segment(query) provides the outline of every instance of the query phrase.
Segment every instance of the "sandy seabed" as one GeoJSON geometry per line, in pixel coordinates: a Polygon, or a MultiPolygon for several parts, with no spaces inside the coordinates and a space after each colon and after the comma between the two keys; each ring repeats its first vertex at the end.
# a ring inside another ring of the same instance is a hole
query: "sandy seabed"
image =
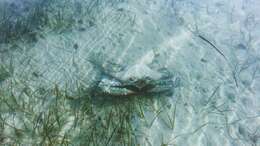
{"type": "Polygon", "coordinates": [[[1,27],[11,26],[0,30],[6,34],[6,38],[1,37],[0,52],[0,145],[98,145],[102,146],[106,145],[175,146],[256,146],[260,145],[260,29],[260,2],[253,0],[200,0],[102,0],[63,0],[43,3],[39,0],[30,1],[26,0],[10,1],[3,0],[0,5],[11,17],[1,14],[1,27]],[[115,76],[126,79],[132,77],[141,78],[147,76],[154,78],[160,73],[159,68],[167,68],[174,76],[179,78],[180,82],[173,89],[173,94],[169,96],[160,95],[153,97],[146,97],[140,96],[127,99],[117,99],[109,98],[96,101],[89,93],[100,77],[100,73],[88,60],[93,59],[106,68],[115,76]],[[31,25],[27,29],[20,31],[25,25],[24,21],[31,25]],[[31,16],[36,10],[42,15],[31,16]],[[26,35],[25,30],[34,35],[26,35]],[[15,31],[20,36],[14,37],[15,31]],[[124,68],[118,71],[117,66],[124,68]],[[41,9],[38,4],[44,4],[41,9]],[[26,39],[33,37],[30,41],[26,39]]]}

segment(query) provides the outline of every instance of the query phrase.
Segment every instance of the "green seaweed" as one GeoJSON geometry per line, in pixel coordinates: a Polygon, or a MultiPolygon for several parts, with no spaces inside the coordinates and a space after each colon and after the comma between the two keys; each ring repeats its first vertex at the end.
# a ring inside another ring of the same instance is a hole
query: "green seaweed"
{"type": "Polygon", "coordinates": [[[11,76],[7,69],[4,67],[0,65],[0,83],[4,81],[11,76]]]}

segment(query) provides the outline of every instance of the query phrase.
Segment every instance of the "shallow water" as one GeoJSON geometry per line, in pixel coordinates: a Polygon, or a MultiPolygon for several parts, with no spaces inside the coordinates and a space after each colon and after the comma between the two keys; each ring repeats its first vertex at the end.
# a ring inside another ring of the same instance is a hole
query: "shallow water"
{"type": "Polygon", "coordinates": [[[260,146],[260,48],[260,13],[257,12],[260,7],[260,2],[251,0],[215,0],[211,1],[179,0],[72,0],[49,1],[37,0],[32,1],[26,0],[10,1],[2,0],[0,18],[1,22],[0,53],[0,119],[0,145],[98,145],[102,145],[179,146],[260,146]],[[174,83],[171,87],[172,94],[138,94],[134,96],[123,96],[113,97],[105,95],[94,96],[96,92],[100,92],[100,80],[104,81],[105,91],[112,89],[116,78],[128,83],[128,79],[134,79],[138,81],[146,77],[156,81],[160,80],[165,70],[171,74],[174,83]],[[115,80],[105,77],[101,70],[110,75],[115,80]]]}

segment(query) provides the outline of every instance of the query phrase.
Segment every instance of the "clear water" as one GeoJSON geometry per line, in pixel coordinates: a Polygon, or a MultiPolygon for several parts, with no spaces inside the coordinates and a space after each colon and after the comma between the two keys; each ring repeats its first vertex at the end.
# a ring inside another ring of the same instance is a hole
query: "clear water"
{"type": "Polygon", "coordinates": [[[102,146],[106,145],[117,146],[126,145],[135,146],[260,146],[260,22],[260,1],[254,0],[152,0],[61,0],[57,1],[31,0],[0,0],[0,17],[0,114],[0,145],[63,145],[102,146]],[[94,95],[104,90],[114,93],[122,92],[128,94],[129,90],[118,88],[114,89],[115,80],[118,78],[127,82],[129,78],[138,80],[148,77],[154,81],[160,81],[163,72],[163,68],[172,75],[173,86],[170,86],[171,94],[138,94],[134,96],[124,96],[94,95]],[[103,68],[113,79],[104,77],[99,67],[103,68]],[[104,89],[99,87],[104,85],[104,89]]]}

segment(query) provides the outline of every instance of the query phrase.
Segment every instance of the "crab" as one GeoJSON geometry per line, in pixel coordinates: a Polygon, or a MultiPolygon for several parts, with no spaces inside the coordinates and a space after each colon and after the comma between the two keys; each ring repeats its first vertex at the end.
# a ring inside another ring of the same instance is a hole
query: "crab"
{"type": "Polygon", "coordinates": [[[151,95],[165,93],[172,93],[173,86],[174,87],[175,87],[177,80],[173,78],[172,74],[165,68],[165,70],[160,72],[163,74],[160,78],[156,79],[153,78],[149,76],[144,76],[140,77],[132,76],[123,79],[109,72],[103,67],[99,65],[95,64],[96,68],[100,70],[101,75],[96,86],[93,88],[95,88],[94,93],[95,96],[103,96],[124,97],[129,97],[139,95],[151,95]]]}

